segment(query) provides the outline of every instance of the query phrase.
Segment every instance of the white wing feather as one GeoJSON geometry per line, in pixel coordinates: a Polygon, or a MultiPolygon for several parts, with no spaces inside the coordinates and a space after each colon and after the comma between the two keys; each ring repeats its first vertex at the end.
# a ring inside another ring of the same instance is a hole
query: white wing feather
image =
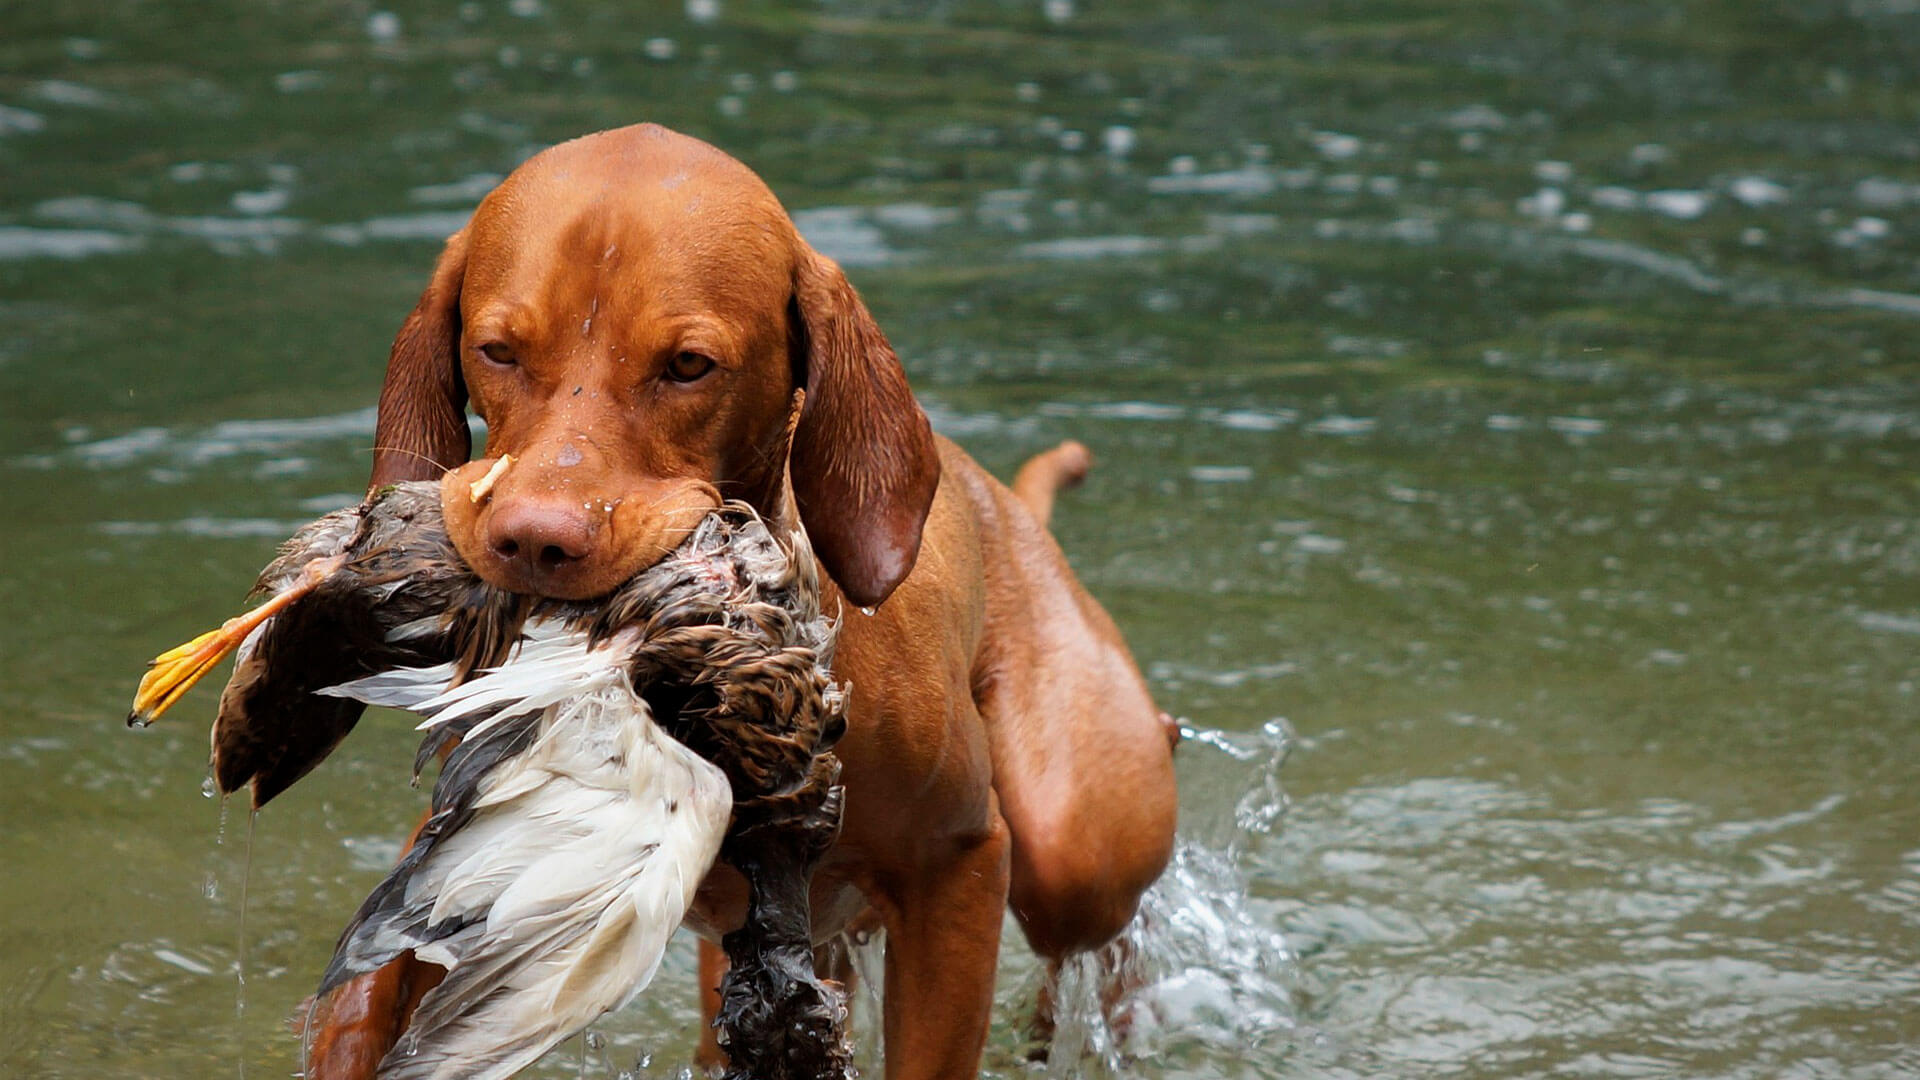
{"type": "Polygon", "coordinates": [[[471,924],[417,951],[421,958],[448,968],[448,978],[424,997],[406,1036],[382,1063],[379,1075],[388,1080],[504,1080],[606,1012],[622,1006],[650,982],[702,879],[715,860],[732,811],[726,775],[661,730],[628,681],[622,637],[590,650],[585,636],[554,621],[534,622],[507,662],[454,689],[451,666],[382,673],[326,691],[376,704],[399,704],[426,716],[425,728],[496,710],[465,736],[538,709],[543,713],[534,742],[481,779],[474,817],[440,841],[408,882],[407,899],[431,904],[433,923],[455,918],[471,924]]]}

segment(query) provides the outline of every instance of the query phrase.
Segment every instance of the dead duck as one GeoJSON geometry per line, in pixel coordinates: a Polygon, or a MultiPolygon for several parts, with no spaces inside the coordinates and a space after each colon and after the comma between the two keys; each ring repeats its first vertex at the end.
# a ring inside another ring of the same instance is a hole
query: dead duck
{"type": "Polygon", "coordinates": [[[841,694],[827,674],[834,624],[820,612],[818,575],[802,534],[781,545],[752,513],[735,507],[710,516],[667,558],[597,603],[532,600],[486,586],[459,561],[440,526],[438,485],[399,484],[300,530],[259,579],[269,598],[251,613],[158,658],[138,692],[130,723],[152,722],[227,653],[239,653],[213,729],[214,778],[223,792],[250,785],[258,807],[324,760],[370,703],[408,709],[426,717],[416,768],[451,747],[434,789],[433,813],[416,843],[351,920],[322,979],[320,999],[345,979],[409,951],[448,970],[379,1070],[382,1077],[507,1077],[643,988],[723,843],[750,881],[749,926],[729,938],[731,1011],[722,1021],[739,1066],[754,1047],[795,1046],[778,1075],[845,1075],[844,1010],[834,993],[790,962],[806,956],[806,880],[838,828],[837,764],[828,750],[843,728],[841,694]]]}

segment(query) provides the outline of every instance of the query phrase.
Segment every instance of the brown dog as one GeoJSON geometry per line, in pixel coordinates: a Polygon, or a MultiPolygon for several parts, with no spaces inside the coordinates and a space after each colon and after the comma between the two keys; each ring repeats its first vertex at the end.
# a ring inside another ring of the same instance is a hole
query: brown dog
{"type": "MultiPolygon", "coordinates": [[[[1111,619],[1080,587],[1044,526],[1055,488],[1086,471],[1085,450],[1072,443],[1034,459],[1011,492],[929,427],[890,345],[838,267],[805,244],[771,191],[745,166],[702,142],[645,124],[586,137],[546,150],[515,171],[449,242],[422,298],[396,338],[380,402],[373,484],[443,475],[448,527],[460,552],[483,578],[513,590],[580,599],[602,593],[660,558],[721,499],[745,499],[774,521],[798,516],[847,608],[835,671],[851,684],[848,733],[838,747],[847,794],[843,837],[815,875],[816,938],[827,939],[870,908],[886,927],[884,1027],[888,1078],[974,1076],[988,1028],[1002,914],[1009,902],[1033,948],[1050,962],[1108,941],[1123,928],[1170,855],[1176,812],[1169,732],[1111,619]],[[467,401],[489,426],[484,457],[468,462],[467,401]],[[469,487],[510,454],[487,499],[473,499],[469,487]]],[[[310,1075],[322,1080],[367,1077],[439,970],[405,958],[342,989],[314,1036],[310,1075]]],[[[703,886],[690,923],[708,942],[743,919],[744,882],[722,867],[703,886]]],[[[718,950],[703,943],[702,974],[710,983],[721,969],[718,950]]]]}

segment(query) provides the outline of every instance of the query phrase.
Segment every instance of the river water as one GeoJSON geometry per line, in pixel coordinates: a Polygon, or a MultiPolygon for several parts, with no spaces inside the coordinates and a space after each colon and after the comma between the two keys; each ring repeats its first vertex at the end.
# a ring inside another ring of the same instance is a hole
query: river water
{"type": "MultiPolygon", "coordinates": [[[[286,1022],[425,797],[404,783],[413,740],[402,718],[380,715],[255,823],[202,797],[208,690],[147,733],[119,724],[143,659],[231,614],[278,538],[360,489],[385,345],[423,283],[436,246],[500,174],[546,143],[645,118],[714,140],[764,174],[817,245],[843,261],[899,347],[934,422],[999,471],[1068,435],[1092,445],[1100,465],[1055,519],[1074,566],[1124,627],[1164,707],[1185,718],[1182,853],[1125,952],[1143,985],[1112,1030],[1078,969],[1051,1065],[1023,1062],[1033,963],[1010,931],[990,1072],[1201,1077],[1903,1077],[1920,1075],[1920,528],[1914,454],[1920,433],[1920,9],[1908,1],[1149,3],[1142,0],[918,0],[254,4],[76,0],[0,7],[0,818],[0,1074],[32,1077],[285,1075],[299,1065],[286,1022]]],[[[540,1073],[672,1076],[694,1040],[691,950],[681,945],[656,988],[540,1073]]]]}

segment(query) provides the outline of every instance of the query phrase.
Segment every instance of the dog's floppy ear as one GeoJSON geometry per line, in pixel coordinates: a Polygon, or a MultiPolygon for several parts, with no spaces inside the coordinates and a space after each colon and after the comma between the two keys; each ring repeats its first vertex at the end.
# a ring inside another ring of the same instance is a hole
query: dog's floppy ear
{"type": "Polygon", "coordinates": [[[807,390],[791,451],[790,477],[801,520],[826,571],[853,603],[870,607],[886,599],[913,568],[941,470],[928,419],[913,397],[898,357],[838,265],[797,241],[793,311],[795,378],[807,390]]]}
{"type": "Polygon", "coordinates": [[[370,488],[401,481],[437,479],[448,469],[466,462],[472,449],[465,413],[466,392],[459,365],[460,314],[459,299],[467,261],[466,231],[462,230],[449,239],[425,291],[395,337],[379,401],[370,488]]]}

